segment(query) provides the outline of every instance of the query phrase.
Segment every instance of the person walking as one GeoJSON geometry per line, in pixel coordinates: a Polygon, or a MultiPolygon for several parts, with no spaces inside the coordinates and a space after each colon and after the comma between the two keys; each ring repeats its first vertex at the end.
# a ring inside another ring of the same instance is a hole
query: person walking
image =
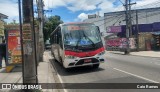
{"type": "Polygon", "coordinates": [[[2,63],[3,57],[5,60],[6,67],[8,64],[6,58],[6,44],[4,39],[0,45],[0,70],[2,67],[2,63]]]}

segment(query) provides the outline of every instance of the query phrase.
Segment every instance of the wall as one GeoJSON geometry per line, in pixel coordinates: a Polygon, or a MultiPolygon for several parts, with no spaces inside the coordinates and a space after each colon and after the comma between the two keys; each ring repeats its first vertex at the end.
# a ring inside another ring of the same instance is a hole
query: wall
{"type": "Polygon", "coordinates": [[[147,49],[146,44],[147,42],[151,42],[152,34],[150,33],[140,33],[139,38],[139,49],[142,50],[147,50],[146,47],[147,49]]]}
{"type": "Polygon", "coordinates": [[[100,29],[100,33],[101,31],[103,33],[102,40],[104,45],[105,43],[104,38],[105,34],[103,34],[107,32],[106,31],[104,28],[104,17],[98,17],[100,18],[87,19],[83,21],[85,22],[94,23],[97,27],[98,25],[100,29]]]}
{"type": "MultiPolygon", "coordinates": [[[[151,8],[149,9],[142,9],[138,10],[138,23],[141,24],[150,24],[156,22],[160,22],[160,8],[151,8]]],[[[104,19],[105,26],[103,27],[108,28],[109,26],[113,26],[113,25],[117,26],[122,25],[126,25],[126,22],[124,21],[125,19],[125,12],[123,11],[119,11],[121,12],[115,12],[105,13],[104,16],[105,21],[104,19]]],[[[134,11],[132,11],[132,24],[136,24],[136,12],[134,11]]]]}

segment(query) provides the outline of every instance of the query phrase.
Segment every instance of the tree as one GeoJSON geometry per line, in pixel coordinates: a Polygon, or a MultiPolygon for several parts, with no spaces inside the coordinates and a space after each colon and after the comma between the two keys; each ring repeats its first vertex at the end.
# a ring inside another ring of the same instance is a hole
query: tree
{"type": "Polygon", "coordinates": [[[56,16],[51,16],[49,19],[48,17],[48,21],[44,23],[44,27],[43,31],[44,37],[44,41],[45,43],[47,39],[48,40],[50,37],[50,35],[59,24],[63,23],[63,21],[62,21],[60,16],[54,15],[56,16]]]}

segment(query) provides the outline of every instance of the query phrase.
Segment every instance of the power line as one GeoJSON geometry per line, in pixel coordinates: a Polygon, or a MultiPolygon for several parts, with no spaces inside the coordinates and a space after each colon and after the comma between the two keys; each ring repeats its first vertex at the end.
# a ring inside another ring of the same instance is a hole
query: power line
{"type": "Polygon", "coordinates": [[[124,5],[124,3],[120,0],[119,1],[124,5]]]}
{"type": "MultiPolygon", "coordinates": [[[[104,24],[109,23],[113,21],[113,19],[110,19],[110,21],[106,21],[103,23],[98,26],[106,25],[104,24]]],[[[121,15],[117,21],[118,22],[119,19],[123,17],[123,15],[121,15]]],[[[112,24],[116,24],[115,23],[117,22],[114,23],[112,24]]]]}
{"type": "MultiPolygon", "coordinates": [[[[160,1],[158,0],[157,1],[152,3],[140,6],[139,7],[151,5],[155,4],[154,5],[156,4],[154,3],[158,4],[156,3],[160,3],[160,1]]],[[[105,18],[104,16],[104,19],[97,20],[92,22],[93,23],[94,22],[98,22],[104,20],[108,18],[111,18],[116,16],[111,16],[113,17],[107,17],[105,18]]],[[[122,4],[124,3],[120,0],[119,0],[122,4]]],[[[118,14],[117,16],[119,16],[118,14]]],[[[137,8],[138,8],[138,7],[137,6],[137,8]]],[[[119,10],[120,10],[120,9],[119,8],[119,10]]],[[[118,11],[118,10],[117,9],[117,11],[118,11]]]]}
{"type": "Polygon", "coordinates": [[[138,18],[141,19],[153,16],[160,14],[160,12],[155,12],[157,13],[152,13],[152,14],[145,16],[147,15],[141,16],[138,18]]]}
{"type": "Polygon", "coordinates": [[[146,6],[147,7],[150,5],[155,5],[160,3],[160,1],[158,0],[157,1],[144,5],[139,6],[134,9],[142,8],[146,6]]]}
{"type": "Polygon", "coordinates": [[[119,16],[123,14],[120,14],[115,16],[109,17],[104,17],[104,19],[100,19],[95,21],[92,21],[92,23],[102,21],[106,19],[118,17],[119,16]]]}

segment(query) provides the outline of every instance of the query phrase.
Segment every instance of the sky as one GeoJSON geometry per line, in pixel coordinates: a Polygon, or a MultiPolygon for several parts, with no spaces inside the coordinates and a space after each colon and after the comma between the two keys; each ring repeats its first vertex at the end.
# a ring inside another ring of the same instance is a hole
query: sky
{"type": "MultiPolygon", "coordinates": [[[[45,16],[48,17],[52,16],[57,15],[61,16],[61,20],[65,22],[75,22],[82,21],[88,18],[88,15],[93,14],[98,14],[99,11],[100,16],[101,16],[105,15],[103,14],[109,12],[120,11],[124,10],[124,6],[123,5],[125,1],[126,0],[43,0],[45,5],[44,8],[44,10],[52,10],[52,12],[45,12],[45,16]]],[[[0,13],[4,14],[8,16],[8,19],[4,21],[11,22],[14,20],[16,20],[17,23],[19,18],[18,9],[18,0],[0,0],[0,13]]],[[[160,6],[160,1],[158,0],[131,0],[132,3],[136,3],[135,2],[138,4],[133,5],[131,9],[156,7],[160,6]]],[[[32,0],[34,1],[34,5],[36,5],[36,0],[32,0]]],[[[34,11],[36,11],[35,9],[34,11]]]]}

